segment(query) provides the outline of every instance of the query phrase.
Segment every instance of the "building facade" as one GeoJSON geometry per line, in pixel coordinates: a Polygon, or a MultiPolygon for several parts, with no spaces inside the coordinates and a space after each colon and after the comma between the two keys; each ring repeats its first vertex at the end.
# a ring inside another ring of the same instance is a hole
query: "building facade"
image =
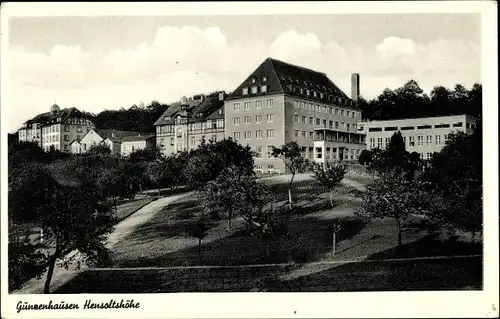
{"type": "Polygon", "coordinates": [[[230,137],[244,145],[249,145],[257,154],[255,161],[257,171],[270,171],[285,172],[285,166],[282,161],[271,156],[273,146],[278,147],[290,141],[296,141],[300,146],[303,156],[318,163],[342,160],[355,160],[366,146],[363,133],[358,132],[357,127],[361,119],[361,112],[356,106],[356,101],[359,94],[359,75],[353,75],[352,79],[355,90],[352,100],[336,86],[325,74],[298,66],[268,58],[225,100],[224,107],[225,111],[226,137],[230,137]]]}
{"type": "Polygon", "coordinates": [[[95,127],[91,119],[91,115],[80,111],[75,108],[66,108],[61,110],[58,105],[54,104],[51,108],[50,112],[40,114],[24,123],[22,127],[18,130],[18,135],[19,141],[28,141],[37,143],[44,151],[49,151],[51,147],[62,152],[70,153],[72,150],[70,146],[72,141],[81,139],[87,133],[95,127]]]}
{"type": "Polygon", "coordinates": [[[124,137],[135,136],[140,136],[141,132],[128,131],[124,131],[109,129],[91,129],[88,133],[83,136],[80,140],[76,140],[71,143],[71,152],[77,154],[86,153],[91,147],[96,145],[103,144],[109,147],[112,154],[121,155],[121,142],[124,137]]]}
{"type": "Polygon", "coordinates": [[[127,156],[135,151],[143,149],[155,147],[155,134],[144,134],[137,136],[129,136],[121,138],[121,156],[127,156]]]}
{"type": "Polygon", "coordinates": [[[183,151],[188,151],[198,147],[203,140],[207,141],[210,140],[216,141],[224,138],[224,100],[227,94],[223,91],[207,94],[196,95],[190,98],[184,98],[179,102],[173,103],[155,123],[156,137],[156,142],[157,146],[162,152],[166,156],[183,151]]]}
{"type": "Polygon", "coordinates": [[[440,152],[445,145],[449,134],[460,131],[471,135],[476,125],[477,118],[467,115],[451,115],[447,116],[401,119],[395,120],[361,122],[359,126],[359,131],[366,133],[366,143],[367,149],[372,149],[376,148],[385,149],[389,144],[391,138],[394,133],[399,131],[402,135],[408,152],[415,152],[419,153],[421,159],[431,159],[433,152],[440,152]]]}

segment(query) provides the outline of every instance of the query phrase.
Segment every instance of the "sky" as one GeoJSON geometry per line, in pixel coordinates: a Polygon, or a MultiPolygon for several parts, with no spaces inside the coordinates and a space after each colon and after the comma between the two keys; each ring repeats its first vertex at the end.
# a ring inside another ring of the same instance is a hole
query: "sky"
{"type": "Polygon", "coordinates": [[[61,107],[75,107],[93,113],[143,103],[147,105],[153,100],[168,103],[178,100],[184,96],[221,90],[232,91],[268,56],[326,73],[346,94],[350,96],[350,74],[356,72],[361,76],[360,94],[366,98],[374,98],[386,88],[394,89],[414,78],[427,93],[436,85],[451,87],[459,82],[469,88],[476,82],[481,82],[481,22],[479,14],[426,14],[339,14],[235,16],[103,16],[81,17],[11,17],[8,22],[8,107],[16,111],[8,114],[8,131],[14,131],[25,121],[40,113],[49,111],[54,101],[61,107]]]}

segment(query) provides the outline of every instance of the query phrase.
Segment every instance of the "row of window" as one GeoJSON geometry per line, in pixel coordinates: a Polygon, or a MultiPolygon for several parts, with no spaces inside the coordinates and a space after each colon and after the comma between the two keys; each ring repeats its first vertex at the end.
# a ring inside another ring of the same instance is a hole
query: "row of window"
{"type": "MultiPolygon", "coordinates": [[[[384,147],[387,148],[390,142],[391,137],[386,137],[384,144],[384,139],[380,137],[376,139],[374,138],[370,138],[370,148],[376,148],[374,147],[382,148],[384,147]]],[[[433,145],[432,135],[428,135],[424,136],[419,134],[416,141],[416,146],[424,146],[424,137],[425,139],[425,145],[428,146],[433,145]]],[[[410,137],[403,136],[404,144],[410,147],[415,147],[415,136],[408,136],[410,137]]],[[[441,139],[441,135],[434,135],[434,141],[435,145],[440,146],[442,142],[441,139]]],[[[445,134],[443,140],[445,144],[449,135],[445,134]]]]}
{"type": "Polygon", "coordinates": [[[265,85],[256,86],[252,86],[249,92],[249,88],[243,88],[243,90],[242,94],[244,95],[248,95],[250,91],[251,94],[266,93],[267,91],[267,85],[263,84],[265,85]]]}
{"type": "MultiPolygon", "coordinates": [[[[205,130],[210,129],[223,129],[224,127],[224,119],[218,119],[220,120],[215,120],[203,122],[191,123],[189,127],[189,131],[205,130]]],[[[166,125],[162,126],[158,126],[156,130],[158,135],[159,134],[163,134],[172,133],[174,132],[174,125],[166,125]]],[[[179,128],[178,131],[182,132],[182,128],[179,128]]]]}
{"type": "MultiPolygon", "coordinates": [[[[203,135],[198,141],[196,136],[192,136],[191,139],[191,146],[196,144],[198,142],[202,142],[200,141],[205,140],[206,137],[203,135]]],[[[215,142],[217,141],[217,135],[212,135],[210,139],[211,140],[215,142]]],[[[170,138],[170,144],[171,146],[175,145],[175,138],[170,138]]]]}
{"type": "MultiPolygon", "coordinates": [[[[250,110],[252,102],[250,101],[248,101],[243,103],[244,109],[245,110],[250,110]]],[[[255,108],[258,109],[262,108],[262,100],[258,100],[254,101],[255,108]]],[[[267,99],[266,102],[266,106],[269,107],[273,107],[274,105],[273,99],[267,99]]],[[[236,111],[240,111],[240,103],[238,102],[233,104],[233,110],[236,111]]]]}
{"type": "Polygon", "coordinates": [[[336,108],[323,106],[317,105],[319,104],[308,103],[301,101],[293,100],[294,108],[299,109],[314,111],[327,114],[331,114],[337,116],[344,116],[349,117],[356,118],[356,112],[354,111],[347,110],[336,108]]]}
{"type": "MultiPolygon", "coordinates": [[[[270,122],[274,122],[274,114],[267,114],[266,117],[267,122],[272,123],[270,122]]],[[[262,123],[262,115],[256,115],[255,118],[255,123],[262,123]]],[[[246,124],[250,124],[251,122],[251,116],[244,116],[244,123],[246,124]]],[[[233,120],[233,124],[236,125],[240,125],[240,117],[234,117],[233,120]]]]}
{"type": "MultiPolygon", "coordinates": [[[[386,131],[397,131],[399,127],[395,126],[392,126],[388,127],[375,127],[369,128],[369,132],[379,132],[383,130],[386,131]]],[[[416,126],[416,129],[432,129],[432,125],[425,124],[427,125],[422,125],[416,126]]],[[[450,128],[450,124],[437,124],[433,126],[435,127],[433,128],[450,128]]],[[[415,130],[415,126],[405,126],[400,128],[401,131],[414,130],[415,130]]],[[[463,122],[459,122],[452,124],[452,127],[456,128],[463,127],[463,122]]],[[[470,128],[474,129],[476,125],[469,123],[467,123],[467,128],[470,128]]]]}
{"type": "MultiPolygon", "coordinates": [[[[268,129],[264,132],[266,132],[266,138],[274,138],[274,129],[268,129]]],[[[262,139],[263,137],[263,130],[256,130],[255,133],[255,138],[258,139],[262,139]]],[[[244,139],[251,139],[252,137],[252,131],[248,130],[249,131],[244,131],[244,139]]],[[[237,141],[241,139],[241,132],[234,132],[233,134],[233,138],[236,142],[237,141]]]]}
{"type": "MultiPolygon", "coordinates": [[[[322,127],[327,128],[327,120],[323,119],[322,121],[318,118],[315,119],[312,117],[301,116],[301,118],[298,114],[294,114],[294,122],[296,123],[300,123],[319,126],[322,124],[322,127]]],[[[328,128],[331,129],[338,129],[356,132],[357,130],[356,125],[353,123],[348,123],[336,121],[335,122],[331,121],[328,121],[328,128]]]]}

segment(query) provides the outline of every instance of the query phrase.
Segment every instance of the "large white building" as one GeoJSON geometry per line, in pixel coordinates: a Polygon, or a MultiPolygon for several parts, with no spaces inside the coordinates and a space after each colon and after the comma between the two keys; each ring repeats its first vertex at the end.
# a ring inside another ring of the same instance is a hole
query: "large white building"
{"type": "Polygon", "coordinates": [[[421,159],[431,159],[433,152],[440,152],[444,146],[450,133],[461,131],[471,135],[475,127],[477,118],[467,115],[449,115],[451,116],[428,117],[378,121],[361,122],[358,126],[358,131],[366,134],[366,143],[367,149],[372,149],[376,148],[385,149],[388,145],[393,134],[399,131],[403,135],[407,152],[418,152],[421,159]]]}
{"type": "Polygon", "coordinates": [[[71,142],[71,152],[75,154],[79,154],[86,153],[91,147],[96,145],[103,144],[109,147],[112,154],[121,155],[121,145],[123,137],[135,136],[139,136],[144,135],[144,133],[129,131],[124,131],[109,129],[92,129],[84,135],[81,139],[77,139],[71,142]]]}

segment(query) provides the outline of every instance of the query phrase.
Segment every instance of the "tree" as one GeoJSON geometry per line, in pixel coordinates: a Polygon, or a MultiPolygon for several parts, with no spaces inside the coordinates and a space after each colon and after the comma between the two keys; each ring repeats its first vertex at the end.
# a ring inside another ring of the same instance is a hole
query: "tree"
{"type": "Polygon", "coordinates": [[[368,165],[371,163],[372,159],[372,152],[369,150],[362,150],[358,159],[359,163],[362,165],[368,165]]]}
{"type": "Polygon", "coordinates": [[[392,135],[388,148],[384,150],[376,149],[372,150],[372,161],[370,164],[369,168],[380,174],[384,174],[391,171],[404,172],[407,178],[413,178],[414,172],[417,167],[412,159],[409,152],[405,151],[405,144],[402,136],[400,132],[397,132],[392,135]]]}
{"type": "Polygon", "coordinates": [[[22,287],[23,284],[33,277],[41,278],[45,269],[43,266],[44,255],[40,250],[40,244],[34,244],[30,241],[29,232],[28,232],[22,236],[14,235],[9,234],[8,253],[8,269],[9,273],[8,277],[9,281],[9,292],[11,292],[22,287]]]}
{"type": "Polygon", "coordinates": [[[362,196],[363,201],[360,209],[357,214],[371,218],[395,218],[398,228],[398,245],[402,246],[402,233],[403,223],[410,214],[429,214],[433,209],[433,201],[429,198],[429,194],[423,190],[421,185],[416,180],[408,180],[403,172],[391,171],[383,174],[378,182],[367,185],[366,190],[362,196]]]}
{"type": "Polygon", "coordinates": [[[44,244],[46,248],[45,264],[48,270],[43,293],[49,293],[53,273],[57,260],[65,258],[71,251],[78,251],[82,257],[82,261],[91,264],[104,264],[109,262],[109,253],[104,244],[105,236],[112,231],[115,222],[115,218],[106,202],[93,187],[84,183],[77,187],[58,186],[51,190],[51,201],[47,204],[40,217],[43,228],[47,238],[44,244]]]}
{"type": "Polygon", "coordinates": [[[111,150],[108,145],[101,143],[100,143],[90,147],[88,151],[84,154],[88,156],[101,155],[111,155],[111,150]]]}
{"type": "Polygon", "coordinates": [[[200,262],[201,260],[201,247],[202,241],[206,236],[208,232],[209,228],[207,221],[202,216],[197,222],[196,226],[192,229],[191,234],[194,237],[198,239],[198,251],[200,262]]]}
{"type": "Polygon", "coordinates": [[[202,191],[202,197],[205,202],[205,211],[208,215],[216,218],[223,217],[227,220],[228,229],[231,229],[231,222],[234,217],[238,215],[251,216],[256,207],[262,207],[264,198],[265,191],[262,185],[258,184],[254,175],[246,174],[242,169],[232,165],[224,170],[215,180],[208,182],[202,191]]]}
{"type": "Polygon", "coordinates": [[[165,173],[166,166],[164,160],[160,159],[148,163],[145,170],[145,173],[150,181],[155,185],[157,186],[158,192],[158,197],[160,197],[160,194],[161,182],[165,173]]]}
{"type": "Polygon", "coordinates": [[[330,203],[333,209],[334,206],[333,199],[333,191],[336,186],[342,181],[347,171],[346,166],[342,164],[337,164],[331,165],[326,168],[321,167],[321,166],[316,164],[313,169],[314,173],[314,177],[317,181],[328,189],[330,193],[330,203]]]}
{"type": "Polygon", "coordinates": [[[296,173],[303,169],[308,165],[308,161],[301,154],[300,148],[296,141],[292,141],[282,145],[279,149],[273,146],[272,151],[272,156],[281,159],[285,165],[292,175],[289,183],[288,188],[289,199],[290,209],[294,208],[293,207],[292,193],[293,181],[296,173]]]}

